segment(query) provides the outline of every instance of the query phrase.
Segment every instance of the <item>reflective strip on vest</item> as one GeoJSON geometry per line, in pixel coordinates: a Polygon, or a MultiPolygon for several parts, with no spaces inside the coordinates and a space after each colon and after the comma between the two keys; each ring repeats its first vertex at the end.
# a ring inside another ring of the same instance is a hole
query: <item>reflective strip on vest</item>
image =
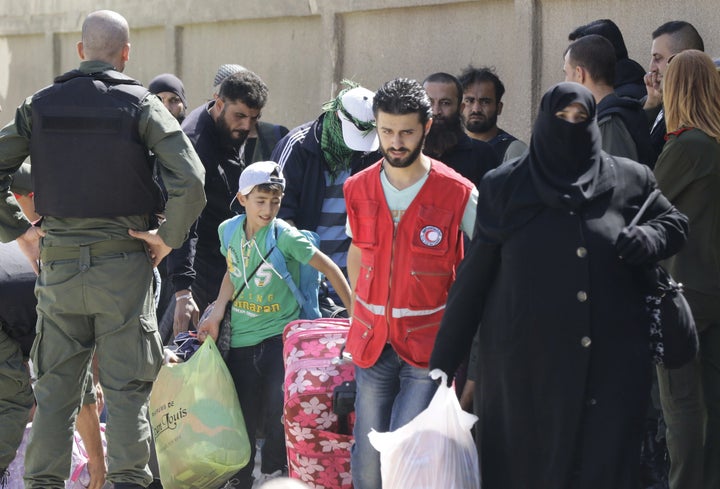
{"type": "Polygon", "coordinates": [[[426,310],[415,310],[404,308],[392,308],[392,317],[395,318],[411,317],[428,316],[436,313],[444,309],[445,309],[445,305],[443,305],[434,309],[426,310]]]}
{"type": "Polygon", "coordinates": [[[386,309],[384,305],[378,305],[368,304],[358,297],[356,297],[356,302],[362,305],[366,309],[370,312],[375,315],[380,315],[384,316],[386,309]]]}

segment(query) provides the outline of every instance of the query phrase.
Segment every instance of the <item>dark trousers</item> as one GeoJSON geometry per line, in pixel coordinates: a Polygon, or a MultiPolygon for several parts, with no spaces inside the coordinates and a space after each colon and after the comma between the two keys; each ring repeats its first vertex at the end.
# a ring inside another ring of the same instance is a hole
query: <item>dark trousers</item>
{"type": "Polygon", "coordinates": [[[720,489],[720,324],[713,324],[700,334],[701,373],[704,397],[707,413],[707,421],[705,429],[704,470],[704,489],[720,489]]]}
{"type": "Polygon", "coordinates": [[[670,370],[658,367],[658,378],[663,411],[667,428],[667,442],[671,463],[669,480],[671,489],[720,489],[720,325],[712,324],[700,333],[700,356],[680,369],[670,370]]]}
{"type": "MultiPolygon", "coordinates": [[[[198,250],[193,267],[196,272],[196,277],[191,287],[193,297],[198,307],[201,316],[209,304],[216,300],[223,277],[227,267],[221,255],[219,260],[211,254],[204,250],[198,250]]],[[[163,286],[163,292],[161,291],[161,302],[166,299],[165,307],[162,315],[158,315],[159,330],[164,345],[170,344],[174,337],[173,325],[176,303],[174,295],[177,291],[167,278],[162,284],[168,283],[167,287],[163,286]],[[163,298],[163,293],[167,294],[167,299],[163,298]]],[[[191,323],[188,328],[193,329],[194,327],[191,323]]]]}
{"type": "Polygon", "coordinates": [[[278,335],[267,339],[257,345],[230,349],[227,364],[233,378],[246,426],[252,451],[249,464],[233,477],[238,480],[234,487],[251,488],[253,479],[254,462],[256,449],[256,431],[260,425],[264,428],[265,440],[261,450],[261,472],[269,474],[286,467],[287,459],[283,424],[282,420],[284,396],[283,391],[284,373],[283,348],[282,337],[278,335]]]}
{"type": "Polygon", "coordinates": [[[222,256],[218,252],[214,255],[203,250],[198,250],[193,266],[196,272],[196,277],[192,286],[192,293],[201,314],[210,303],[216,300],[227,266],[222,256]]]}

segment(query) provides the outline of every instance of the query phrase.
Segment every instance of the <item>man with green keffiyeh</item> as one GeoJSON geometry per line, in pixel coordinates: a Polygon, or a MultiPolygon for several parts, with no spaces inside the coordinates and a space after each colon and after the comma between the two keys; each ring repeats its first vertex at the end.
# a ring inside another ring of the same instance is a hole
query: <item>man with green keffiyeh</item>
{"type": "MultiPolygon", "coordinates": [[[[339,172],[350,169],[350,164],[355,151],[348,146],[343,137],[343,128],[346,124],[352,132],[360,131],[363,135],[372,138],[375,128],[374,118],[370,120],[363,120],[352,115],[342,104],[342,97],[351,90],[358,88],[358,84],[346,81],[347,88],[341,91],[338,97],[325,103],[322,108],[324,113],[335,113],[337,117],[323,117],[320,146],[333,182],[339,172]],[[349,124],[355,126],[350,128],[349,124]]],[[[363,100],[372,102],[371,95],[363,100]]],[[[360,117],[366,115],[361,113],[360,117]]]]}
{"type": "Polygon", "coordinates": [[[369,166],[381,158],[378,148],[378,141],[372,107],[374,93],[351,81],[344,80],[344,87],[336,97],[323,105],[323,112],[319,117],[292,130],[279,142],[272,153],[271,160],[279,163],[286,178],[286,187],[282,206],[277,217],[291,222],[299,228],[318,232],[321,241],[320,249],[332,259],[347,276],[346,261],[350,240],[345,233],[346,212],[342,186],[348,177],[369,166]]]}

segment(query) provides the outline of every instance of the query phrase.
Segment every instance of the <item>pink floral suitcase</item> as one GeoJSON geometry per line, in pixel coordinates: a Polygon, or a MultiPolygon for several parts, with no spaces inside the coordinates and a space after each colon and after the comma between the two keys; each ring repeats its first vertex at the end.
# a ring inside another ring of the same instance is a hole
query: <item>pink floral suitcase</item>
{"type": "Polygon", "coordinates": [[[332,408],[333,391],[335,387],[354,378],[353,364],[349,361],[342,359],[341,355],[349,327],[348,319],[330,319],[322,318],[314,320],[299,320],[289,323],[284,330],[285,385],[284,420],[288,459],[289,476],[302,481],[316,489],[352,489],[352,482],[350,472],[350,448],[353,442],[352,433],[354,413],[344,420],[334,413],[332,408]]]}

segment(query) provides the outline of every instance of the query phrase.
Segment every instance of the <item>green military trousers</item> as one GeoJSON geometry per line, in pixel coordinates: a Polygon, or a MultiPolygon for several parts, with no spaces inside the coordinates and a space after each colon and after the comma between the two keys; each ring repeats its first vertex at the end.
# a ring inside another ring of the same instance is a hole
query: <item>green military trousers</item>
{"type": "Polygon", "coordinates": [[[30,384],[30,378],[27,368],[23,362],[23,355],[19,344],[13,339],[8,336],[4,330],[0,329],[0,478],[3,470],[7,468],[14,459],[23,436],[33,402],[33,395],[30,384]]]}
{"type": "Polygon", "coordinates": [[[117,249],[126,252],[112,252],[112,246],[104,246],[95,257],[95,249],[88,246],[43,249],[41,269],[37,284],[38,312],[37,334],[31,354],[38,378],[35,387],[37,407],[25,460],[25,488],[62,488],[70,470],[72,427],[80,407],[93,353],[98,357],[99,379],[104,391],[107,410],[108,480],[115,483],[132,483],[146,486],[153,480],[147,466],[151,436],[147,418],[147,400],[162,361],[162,345],[159,337],[152,298],[152,266],[144,251],[128,252],[124,242],[118,241],[117,249]]]}

